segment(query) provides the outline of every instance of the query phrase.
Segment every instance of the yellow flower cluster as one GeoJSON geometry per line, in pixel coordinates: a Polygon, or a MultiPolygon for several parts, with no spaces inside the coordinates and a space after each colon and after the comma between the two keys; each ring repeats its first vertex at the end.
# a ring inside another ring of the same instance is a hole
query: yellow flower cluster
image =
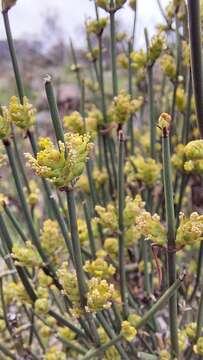
{"type": "Polygon", "coordinates": [[[46,219],[43,224],[43,228],[41,231],[40,235],[40,239],[41,245],[43,249],[48,257],[51,257],[52,262],[55,264],[60,262],[61,261],[59,255],[63,250],[64,252],[64,243],[63,238],[58,225],[57,221],[52,220],[50,219],[46,219]]]}
{"type": "MultiPolygon", "coordinates": [[[[45,137],[45,141],[41,150],[37,153],[37,157],[35,158],[30,154],[26,154],[26,158],[28,159],[29,163],[36,173],[38,175],[49,180],[57,187],[62,188],[67,187],[81,175],[83,171],[88,157],[91,149],[92,149],[92,145],[89,141],[90,139],[89,135],[80,135],[69,133],[65,133],[65,144],[59,141],[59,150],[55,148],[54,144],[49,140],[48,142],[45,137]]],[[[42,145],[42,139],[41,142],[42,145]]]]}
{"type": "Polygon", "coordinates": [[[37,314],[43,314],[43,315],[48,313],[49,309],[49,305],[48,300],[47,298],[40,298],[35,301],[35,310],[37,314]]]}
{"type": "Polygon", "coordinates": [[[178,87],[176,94],[176,106],[178,111],[182,113],[184,113],[186,106],[186,95],[184,89],[180,87],[178,87]]]}
{"type": "Polygon", "coordinates": [[[117,257],[118,253],[118,239],[114,237],[109,237],[105,239],[104,245],[104,249],[114,260],[117,257]]]}
{"type": "Polygon", "coordinates": [[[158,214],[151,215],[151,213],[144,211],[141,215],[136,218],[137,226],[141,234],[146,238],[159,245],[162,245],[166,243],[167,234],[164,225],[160,222],[160,218],[158,214]]]}
{"type": "Polygon", "coordinates": [[[121,124],[125,123],[128,119],[130,115],[138,111],[143,103],[143,98],[141,97],[137,98],[139,99],[131,100],[131,96],[124,91],[121,91],[119,95],[115,97],[112,103],[110,108],[109,113],[110,120],[116,123],[121,124]]]}
{"type": "Polygon", "coordinates": [[[160,179],[161,169],[161,164],[157,163],[154,159],[150,158],[146,158],[146,159],[140,155],[138,156],[131,156],[126,162],[125,168],[125,172],[127,176],[127,183],[132,184],[136,181],[142,181],[147,187],[151,187],[160,179]]]}
{"type": "Polygon", "coordinates": [[[203,356],[203,337],[200,337],[198,340],[196,345],[194,345],[193,349],[195,354],[202,356],[203,356]]]}
{"type": "Polygon", "coordinates": [[[86,59],[89,61],[93,62],[97,61],[99,54],[99,48],[97,47],[95,47],[91,49],[91,52],[87,52],[86,55],[86,59]]]}
{"type": "Polygon", "coordinates": [[[171,123],[171,116],[167,113],[162,113],[159,118],[158,121],[158,127],[163,130],[166,129],[168,129],[170,127],[171,123]]]}
{"type": "Polygon", "coordinates": [[[186,145],[184,150],[185,156],[187,160],[184,165],[184,167],[185,171],[189,172],[202,173],[203,171],[203,140],[193,140],[186,145]]]}
{"type": "Polygon", "coordinates": [[[140,51],[135,51],[131,52],[131,56],[132,64],[132,68],[136,70],[142,69],[146,67],[147,63],[147,55],[145,51],[141,49],[140,51]]]}
{"type": "Polygon", "coordinates": [[[31,302],[30,298],[21,282],[16,283],[14,282],[6,282],[3,289],[4,290],[4,294],[5,300],[7,304],[12,304],[15,302],[19,303],[20,305],[25,304],[31,304],[31,302]]]}
{"type": "Polygon", "coordinates": [[[184,214],[180,212],[180,224],[177,231],[176,242],[177,245],[180,246],[189,245],[193,245],[203,239],[203,215],[199,215],[197,212],[193,212],[190,216],[189,218],[186,218],[184,214]]]}
{"type": "Polygon", "coordinates": [[[128,321],[131,325],[132,326],[136,328],[141,320],[141,316],[137,314],[133,313],[128,316],[128,321]]]}
{"type": "Polygon", "coordinates": [[[12,250],[12,256],[14,259],[16,264],[20,266],[35,267],[33,266],[40,267],[42,264],[42,262],[40,257],[36,249],[29,240],[28,242],[27,240],[26,244],[23,245],[18,243],[14,244],[12,250]]]}
{"type": "Polygon", "coordinates": [[[185,152],[185,146],[182,144],[178,144],[175,149],[175,151],[173,155],[172,156],[171,161],[174,168],[174,169],[179,170],[184,170],[184,166],[185,152]]]}
{"type": "Polygon", "coordinates": [[[36,182],[37,181],[31,180],[29,183],[29,187],[30,191],[29,194],[26,188],[25,189],[27,197],[27,201],[29,205],[34,206],[38,203],[39,203],[40,197],[40,190],[36,182]]]}
{"type": "Polygon", "coordinates": [[[11,132],[11,121],[8,109],[7,108],[3,106],[2,109],[2,115],[0,115],[0,139],[5,139],[9,137],[11,132]]]}
{"type": "Polygon", "coordinates": [[[194,322],[187,324],[185,328],[185,331],[188,338],[192,341],[194,340],[196,336],[197,324],[194,322]]]}
{"type": "Polygon", "coordinates": [[[96,277],[92,277],[88,282],[87,304],[87,311],[93,312],[97,312],[111,307],[112,302],[115,291],[114,286],[113,284],[108,284],[108,283],[105,279],[101,279],[96,277]]]}
{"type": "Polygon", "coordinates": [[[121,332],[123,336],[127,341],[131,342],[135,337],[137,333],[137,331],[135,327],[131,325],[129,321],[123,321],[121,324],[121,332]]]}
{"type": "Polygon", "coordinates": [[[110,264],[110,265],[104,260],[101,258],[97,258],[96,260],[92,261],[86,261],[84,267],[85,272],[89,273],[92,276],[98,278],[108,279],[112,277],[115,274],[116,270],[114,266],[110,264]]]}
{"type": "Polygon", "coordinates": [[[163,71],[165,75],[169,77],[171,81],[174,81],[176,77],[176,65],[175,60],[173,56],[168,54],[164,54],[161,59],[161,66],[163,71]]]}
{"type": "Polygon", "coordinates": [[[108,19],[106,18],[101,18],[97,20],[88,20],[86,23],[86,29],[87,33],[92,33],[98,36],[101,35],[104,29],[107,25],[108,23],[108,19]]]}
{"type": "Polygon", "coordinates": [[[161,33],[160,33],[156,35],[152,38],[149,48],[148,55],[148,62],[150,62],[152,64],[159,58],[163,50],[165,50],[166,46],[166,41],[165,36],[161,33]]]}
{"type": "Polygon", "coordinates": [[[117,62],[120,67],[124,69],[128,69],[129,63],[128,58],[125,53],[120,53],[117,58],[117,62]]]}
{"type": "Polygon", "coordinates": [[[57,274],[59,278],[59,280],[65,292],[69,297],[74,307],[79,307],[80,300],[78,287],[77,278],[75,271],[73,272],[68,271],[68,264],[67,262],[63,262],[62,266],[57,270],[57,274]]]}
{"type": "Polygon", "coordinates": [[[78,111],[74,111],[69,115],[64,116],[63,121],[65,130],[69,131],[67,132],[72,132],[80,134],[83,134],[84,132],[84,122],[82,117],[78,111]]]}
{"type": "Polygon", "coordinates": [[[166,350],[161,350],[159,354],[160,358],[160,360],[170,360],[170,353],[166,350]]]}
{"type": "Polygon", "coordinates": [[[76,338],[76,334],[68,328],[66,327],[59,327],[58,330],[58,335],[68,341],[71,341],[75,339],[76,338]]]}
{"type": "Polygon", "coordinates": [[[65,353],[64,352],[59,350],[57,346],[52,346],[46,353],[44,359],[47,360],[66,360],[66,358],[67,358],[65,353]]]}
{"type": "Polygon", "coordinates": [[[19,98],[18,98],[14,96],[10,98],[9,108],[9,112],[11,119],[12,122],[17,126],[23,129],[28,129],[33,125],[34,125],[36,119],[35,118],[36,110],[33,106],[33,105],[29,103],[28,99],[25,96],[23,99],[23,104],[20,103],[19,98]]]}

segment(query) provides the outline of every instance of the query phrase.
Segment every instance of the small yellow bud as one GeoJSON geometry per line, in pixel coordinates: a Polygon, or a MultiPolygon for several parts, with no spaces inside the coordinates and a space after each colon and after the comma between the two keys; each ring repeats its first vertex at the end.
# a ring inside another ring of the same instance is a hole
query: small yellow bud
{"type": "Polygon", "coordinates": [[[44,298],[40,298],[35,301],[35,310],[37,314],[47,314],[49,309],[48,299],[44,298]]]}
{"type": "Polygon", "coordinates": [[[0,115],[0,139],[5,139],[9,137],[11,132],[11,120],[9,112],[7,108],[6,107],[2,107],[2,115],[0,115]]]}
{"type": "Polygon", "coordinates": [[[171,124],[171,116],[167,113],[162,113],[159,118],[158,121],[158,127],[163,130],[165,129],[169,129],[169,128],[171,124]]]}
{"type": "Polygon", "coordinates": [[[21,104],[18,98],[14,96],[10,98],[9,108],[9,112],[11,119],[12,122],[17,126],[23,129],[28,129],[34,124],[36,119],[35,120],[36,109],[29,102],[27,98],[25,96],[23,99],[23,104],[21,104]]]}
{"type": "Polygon", "coordinates": [[[137,331],[135,327],[131,326],[130,322],[128,321],[123,321],[121,325],[121,332],[125,339],[130,342],[134,339],[137,333],[137,331]]]}
{"type": "Polygon", "coordinates": [[[185,147],[185,155],[188,160],[203,160],[203,140],[196,140],[189,142],[185,147]]]}
{"type": "Polygon", "coordinates": [[[203,337],[200,337],[198,340],[196,345],[194,345],[193,349],[195,353],[195,354],[203,356],[203,337]]]}

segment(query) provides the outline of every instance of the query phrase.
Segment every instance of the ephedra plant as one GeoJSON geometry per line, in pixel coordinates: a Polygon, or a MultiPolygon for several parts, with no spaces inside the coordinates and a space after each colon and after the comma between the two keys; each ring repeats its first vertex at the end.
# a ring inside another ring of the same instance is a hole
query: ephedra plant
{"type": "Polygon", "coordinates": [[[36,128],[37,110],[24,91],[24,76],[21,72],[9,20],[9,11],[15,11],[15,0],[1,0],[2,13],[17,91],[7,104],[1,104],[0,127],[1,148],[0,241],[1,268],[0,273],[0,351],[2,359],[40,359],[51,360],[80,359],[155,359],[200,359],[203,355],[203,292],[202,288],[203,224],[202,204],[203,142],[203,125],[202,108],[203,98],[201,28],[202,3],[197,0],[171,0],[165,9],[157,0],[164,22],[156,26],[156,33],[151,39],[146,28],[143,35],[143,48],[136,50],[137,7],[143,8],[140,0],[97,0],[91,4],[95,9],[95,18],[85,20],[87,51],[83,65],[79,63],[74,43],[70,45],[73,62],[71,69],[75,74],[81,106],[64,116],[59,112],[54,89],[54,80],[47,74],[44,79],[44,88],[50,113],[51,137],[40,137],[40,127],[36,128]],[[130,5],[134,19],[132,29],[128,34],[119,32],[117,13],[130,5]],[[110,59],[111,79],[106,70],[107,52],[110,59]],[[109,35],[109,49],[104,48],[104,35],[109,35]]]}

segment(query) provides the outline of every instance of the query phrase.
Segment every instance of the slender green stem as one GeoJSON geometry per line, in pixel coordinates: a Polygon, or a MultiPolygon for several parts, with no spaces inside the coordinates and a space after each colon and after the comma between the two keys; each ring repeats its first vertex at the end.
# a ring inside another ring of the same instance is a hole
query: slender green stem
{"type": "Polygon", "coordinates": [[[89,360],[96,357],[94,356],[96,356],[104,354],[104,352],[112,346],[113,346],[117,343],[122,340],[122,335],[118,335],[118,336],[111,340],[105,344],[101,346],[97,349],[93,349],[89,350],[86,354],[82,359],[83,360],[89,360]]]}
{"type": "Polygon", "coordinates": [[[138,329],[139,329],[147,324],[153,317],[167,302],[177,291],[179,287],[180,287],[185,275],[186,274],[182,274],[173,284],[173,285],[168,288],[155,304],[151,306],[150,310],[144,314],[136,327],[138,329]]]}
{"type": "Polygon", "coordinates": [[[200,0],[188,0],[187,5],[188,3],[188,8],[189,30],[190,37],[191,59],[191,66],[193,82],[193,86],[196,106],[196,110],[198,123],[201,136],[203,138],[203,73],[202,50],[202,40],[201,33],[200,0]]]}
{"type": "Polygon", "coordinates": [[[68,319],[61,316],[61,315],[57,313],[53,310],[49,310],[48,314],[56,320],[61,325],[67,327],[79,336],[82,337],[86,337],[85,333],[79,328],[76,326],[71,322],[67,320],[68,319]]]}
{"type": "Polygon", "coordinates": [[[75,51],[72,40],[70,40],[70,45],[72,54],[73,60],[75,66],[78,84],[79,88],[81,87],[82,79],[81,81],[80,70],[78,63],[77,64],[77,59],[75,51]]]}
{"type": "MultiPolygon", "coordinates": [[[[172,177],[171,160],[170,145],[169,136],[169,132],[165,127],[163,130],[162,142],[163,164],[164,187],[165,201],[166,210],[167,230],[167,238],[168,240],[167,244],[168,254],[168,274],[169,286],[173,285],[176,280],[176,246],[175,241],[176,237],[175,230],[175,216],[174,211],[173,192],[172,177]]],[[[169,301],[169,320],[170,324],[171,346],[171,354],[172,358],[177,357],[179,352],[178,340],[177,309],[177,292],[175,292],[169,301]]]]}
{"type": "MultiPolygon", "coordinates": [[[[117,96],[118,92],[118,81],[117,74],[116,55],[116,40],[115,21],[115,12],[116,11],[112,10],[110,12],[110,25],[111,43],[111,55],[112,73],[112,78],[113,92],[113,96],[117,96]]],[[[111,0],[111,4],[112,3],[114,2],[111,0]]]]}
{"type": "MultiPolygon", "coordinates": [[[[131,95],[131,99],[133,95],[132,78],[132,65],[131,54],[133,47],[133,41],[130,40],[128,43],[128,78],[129,94],[131,95]]],[[[130,137],[130,143],[131,145],[130,150],[132,156],[134,153],[134,149],[135,145],[134,140],[134,132],[133,119],[133,115],[131,115],[128,121],[128,134],[130,137]]]]}
{"type": "Polygon", "coordinates": [[[122,131],[120,131],[119,136],[119,154],[118,177],[118,214],[119,236],[119,266],[120,284],[121,298],[123,306],[123,314],[124,318],[127,318],[128,313],[127,296],[126,275],[125,266],[125,251],[124,228],[124,214],[123,216],[125,198],[125,194],[124,171],[124,164],[125,148],[124,135],[122,131]]]}
{"type": "MultiPolygon", "coordinates": [[[[153,66],[152,64],[148,64],[147,69],[148,90],[148,92],[149,110],[150,124],[150,154],[153,159],[156,159],[156,127],[155,118],[154,99],[153,79],[153,66]]],[[[145,38],[147,50],[148,53],[149,45],[149,41],[147,29],[146,28],[144,32],[145,34],[145,38]]]]}
{"type": "Polygon", "coordinates": [[[82,258],[80,243],[78,234],[77,219],[75,202],[74,193],[74,189],[66,190],[68,207],[70,222],[70,226],[71,236],[75,262],[78,285],[80,297],[81,306],[85,308],[86,302],[86,295],[87,287],[85,279],[85,274],[84,274],[82,258]]]}
{"type": "Polygon", "coordinates": [[[5,212],[13,225],[15,229],[25,244],[27,240],[27,238],[23,231],[22,232],[22,228],[15,217],[12,213],[10,209],[6,204],[4,207],[5,211],[5,212]]]}
{"type": "Polygon", "coordinates": [[[199,337],[200,337],[202,333],[203,323],[203,288],[202,286],[200,301],[198,311],[197,322],[196,339],[197,341],[199,337]]]}
{"type": "MultiPolygon", "coordinates": [[[[112,339],[116,338],[116,335],[114,331],[109,325],[102,313],[98,313],[97,316],[97,317],[99,321],[103,327],[108,336],[112,339]]],[[[123,348],[121,344],[115,343],[115,346],[121,356],[121,359],[124,360],[129,360],[129,358],[126,352],[123,348]]]]}
{"type": "Polygon", "coordinates": [[[55,131],[56,137],[58,142],[60,141],[64,142],[64,134],[62,125],[57,105],[53,87],[52,83],[51,78],[48,74],[47,77],[45,79],[45,88],[48,102],[51,115],[53,124],[55,131]]]}
{"type": "Polygon", "coordinates": [[[84,200],[83,204],[83,208],[86,222],[88,231],[88,235],[89,239],[91,252],[93,260],[94,259],[96,259],[96,246],[93,232],[91,222],[91,218],[90,216],[88,207],[86,202],[84,200]]]}
{"type": "Polygon", "coordinates": [[[23,103],[23,102],[24,93],[23,84],[21,80],[20,72],[16,55],[13,39],[11,31],[8,13],[7,9],[6,11],[3,11],[3,14],[4,24],[6,32],[8,45],[14,72],[15,76],[18,93],[21,103],[23,103]]]}

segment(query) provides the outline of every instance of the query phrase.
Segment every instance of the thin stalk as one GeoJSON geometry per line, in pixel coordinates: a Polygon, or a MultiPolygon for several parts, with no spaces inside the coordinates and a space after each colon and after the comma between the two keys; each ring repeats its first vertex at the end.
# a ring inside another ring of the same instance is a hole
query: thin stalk
{"type": "Polygon", "coordinates": [[[76,70],[77,79],[78,83],[78,86],[80,89],[82,81],[80,75],[80,70],[78,66],[77,59],[74,47],[71,39],[70,41],[70,45],[72,54],[73,60],[76,70]]]}
{"type": "MultiPolygon", "coordinates": [[[[163,129],[162,144],[163,168],[164,185],[164,189],[166,209],[167,232],[168,266],[168,276],[169,286],[172,286],[176,280],[176,246],[175,241],[176,237],[175,228],[175,216],[174,212],[173,191],[172,179],[171,158],[170,148],[169,131],[165,128],[163,129]]],[[[169,301],[169,320],[170,324],[171,346],[171,357],[173,358],[178,357],[179,352],[178,337],[177,312],[177,292],[175,292],[169,301]]]]}
{"type": "MultiPolygon", "coordinates": [[[[156,159],[156,127],[155,118],[154,99],[153,80],[153,65],[151,64],[150,63],[147,67],[147,71],[148,89],[149,108],[150,124],[150,156],[154,159],[156,159]]],[[[147,29],[145,28],[144,32],[145,34],[145,39],[147,51],[148,53],[149,45],[149,41],[147,29]]]]}
{"type": "Polygon", "coordinates": [[[199,251],[197,266],[197,271],[195,285],[192,293],[190,298],[190,302],[192,301],[196,293],[197,288],[198,290],[199,282],[200,280],[202,275],[203,259],[203,241],[201,241],[199,251]]]}
{"type": "Polygon", "coordinates": [[[198,311],[197,322],[196,337],[196,341],[197,341],[199,337],[200,337],[202,333],[203,321],[203,288],[202,286],[200,301],[198,311]]]}
{"type": "Polygon", "coordinates": [[[83,204],[83,208],[86,222],[88,233],[89,240],[90,244],[90,247],[93,260],[94,259],[96,259],[96,246],[93,232],[91,222],[91,218],[90,216],[88,207],[86,202],[84,200],[83,204]]]}
{"type": "Polygon", "coordinates": [[[80,345],[77,345],[79,344],[72,342],[74,341],[69,341],[66,339],[60,336],[57,336],[57,337],[64,345],[80,354],[84,355],[86,353],[86,349],[80,345]]]}
{"type": "Polygon", "coordinates": [[[200,130],[201,138],[203,138],[203,72],[202,49],[201,27],[200,6],[200,0],[187,0],[188,8],[189,32],[191,55],[191,67],[193,82],[193,87],[195,100],[197,117],[199,129],[200,130]]]}
{"type": "Polygon", "coordinates": [[[12,63],[15,76],[18,93],[20,100],[21,103],[23,103],[24,91],[23,84],[21,79],[20,72],[16,55],[13,39],[11,31],[8,13],[8,10],[6,10],[2,12],[3,16],[4,24],[6,32],[7,40],[12,63]]]}
{"type": "Polygon", "coordinates": [[[26,220],[26,224],[30,233],[33,244],[35,245],[41,257],[50,276],[55,280],[56,280],[55,273],[52,267],[49,263],[48,258],[44,252],[41,245],[33,223],[31,214],[27,203],[23,189],[21,183],[20,178],[15,159],[12,147],[9,141],[4,141],[4,145],[7,153],[10,165],[13,175],[16,187],[17,192],[19,197],[23,212],[26,220]]]}
{"type": "MultiPolygon", "coordinates": [[[[116,335],[114,331],[109,325],[102,313],[99,313],[96,315],[99,321],[103,327],[108,336],[113,340],[115,337],[116,339],[116,335]]],[[[125,350],[124,350],[122,345],[116,342],[115,345],[116,348],[121,356],[121,359],[124,360],[129,360],[129,358],[125,350]]]]}
{"type": "Polygon", "coordinates": [[[118,342],[122,340],[122,334],[119,335],[105,344],[101,346],[97,349],[93,349],[89,350],[86,354],[82,359],[83,360],[89,360],[93,358],[95,358],[95,356],[100,356],[105,353],[104,352],[112,346],[113,346],[118,343],[118,342]]]}
{"type": "Polygon", "coordinates": [[[123,306],[123,315],[126,319],[128,314],[127,295],[126,275],[125,266],[125,251],[124,228],[124,216],[123,214],[124,210],[125,192],[124,194],[125,189],[124,176],[124,164],[125,148],[124,135],[122,131],[120,131],[119,136],[119,153],[118,176],[118,215],[119,237],[119,266],[120,284],[121,298],[123,306]]]}
{"type": "Polygon", "coordinates": [[[79,290],[80,300],[81,306],[84,308],[86,304],[86,297],[87,287],[85,279],[85,274],[84,274],[82,258],[80,243],[78,234],[77,219],[75,201],[74,194],[74,190],[69,188],[66,192],[67,198],[68,209],[70,221],[70,228],[72,243],[74,255],[75,264],[79,290]]]}
{"type": "Polygon", "coordinates": [[[4,206],[4,207],[6,215],[7,215],[14,227],[16,231],[19,235],[21,239],[22,239],[25,244],[27,240],[27,238],[23,231],[22,232],[22,228],[21,226],[18,222],[14,215],[13,215],[11,211],[7,205],[4,206]]]}
{"type": "Polygon", "coordinates": [[[45,88],[48,102],[51,115],[54,128],[57,140],[57,142],[61,141],[64,142],[64,134],[62,125],[57,105],[53,87],[52,83],[51,78],[48,74],[45,79],[45,88]]]}
{"type": "Polygon", "coordinates": [[[187,84],[187,97],[186,112],[184,118],[184,123],[182,135],[182,143],[186,145],[188,141],[190,128],[190,121],[191,109],[192,91],[192,77],[190,69],[189,72],[187,84]]]}
{"type": "MultiPolygon", "coordinates": [[[[116,55],[116,40],[115,21],[115,10],[113,9],[111,10],[110,11],[110,33],[111,39],[110,43],[111,47],[111,55],[112,73],[112,77],[113,95],[114,97],[117,96],[118,92],[118,81],[117,74],[116,55]]],[[[112,0],[111,1],[111,6],[114,5],[112,0]]]]}
{"type": "Polygon", "coordinates": [[[67,318],[62,317],[61,315],[57,313],[53,310],[50,309],[48,313],[48,314],[56,320],[61,325],[67,327],[79,336],[82,337],[86,337],[85,333],[79,328],[75,326],[72,322],[68,321],[67,318]]]}
{"type": "Polygon", "coordinates": [[[171,115],[173,121],[175,117],[176,107],[176,97],[178,86],[178,78],[180,73],[181,57],[181,43],[179,31],[179,21],[176,13],[175,17],[176,31],[176,77],[174,81],[173,96],[172,100],[172,104],[171,115]]]}
{"type": "MultiPolygon", "coordinates": [[[[131,54],[133,47],[133,41],[130,40],[128,43],[128,78],[129,94],[131,95],[131,99],[133,95],[132,78],[132,65],[131,54]]],[[[133,115],[131,115],[128,121],[128,135],[130,138],[130,143],[131,145],[130,150],[132,156],[134,153],[134,149],[135,145],[134,140],[134,136],[133,119],[133,115]]]]}
{"type": "Polygon", "coordinates": [[[144,314],[144,315],[137,325],[136,328],[139,329],[147,324],[153,317],[168,301],[177,291],[181,284],[185,276],[185,274],[184,273],[179,276],[179,277],[173,284],[173,285],[169,287],[159,299],[153,306],[151,306],[150,310],[144,314]]]}

